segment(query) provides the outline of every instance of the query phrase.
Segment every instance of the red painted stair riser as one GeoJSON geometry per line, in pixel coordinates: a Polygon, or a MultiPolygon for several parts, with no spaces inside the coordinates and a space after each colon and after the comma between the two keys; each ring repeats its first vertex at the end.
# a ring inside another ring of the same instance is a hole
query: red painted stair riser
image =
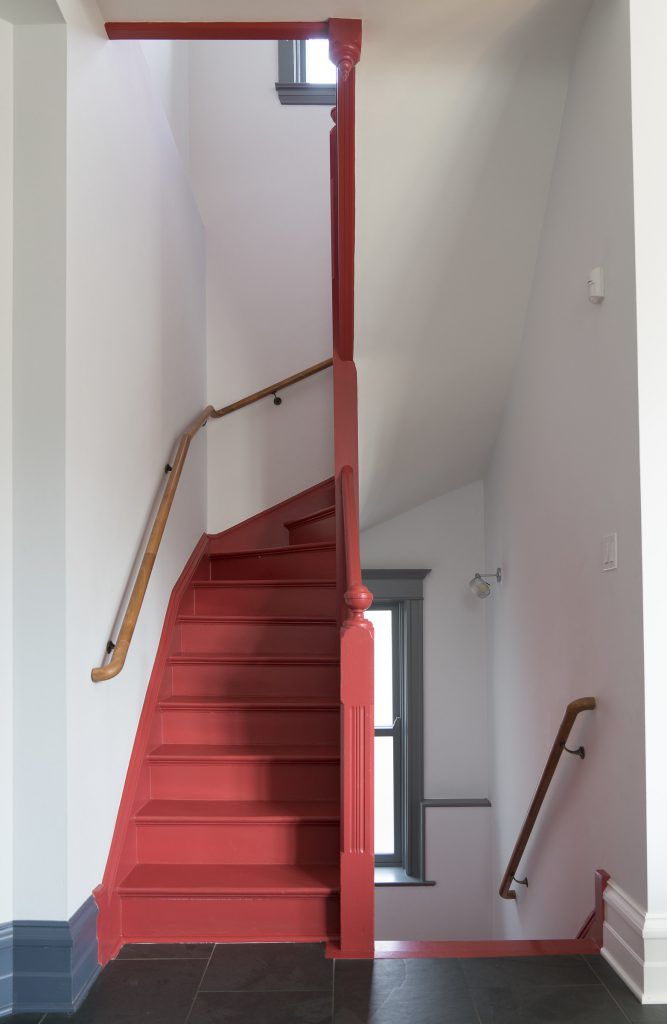
{"type": "Polygon", "coordinates": [[[161,714],[162,720],[162,737],[164,744],[195,743],[229,745],[251,745],[274,744],[277,736],[287,745],[295,744],[337,746],[339,742],[339,710],[327,711],[260,711],[256,710],[222,711],[163,710],[161,714]]]}
{"type": "Polygon", "coordinates": [[[181,614],[206,615],[220,615],[301,616],[336,618],[336,596],[333,582],[316,585],[278,586],[274,585],[254,586],[244,585],[241,581],[238,586],[221,585],[221,581],[209,581],[194,585],[181,606],[181,614]]]}
{"type": "Polygon", "coordinates": [[[313,620],[227,619],[180,618],[174,634],[174,653],[201,653],[231,651],[237,654],[252,654],[262,651],[268,654],[320,654],[335,657],[338,650],[338,631],[335,619],[329,620],[313,620]]]}
{"type": "Polygon", "coordinates": [[[152,863],[230,864],[337,864],[339,852],[339,824],[200,824],[185,823],[178,825],[137,825],[137,852],[139,860],[152,863]]]}
{"type": "Polygon", "coordinates": [[[340,767],[336,762],[319,764],[289,763],[285,764],[231,762],[212,764],[150,764],[150,793],[154,798],[197,799],[219,799],[222,792],[228,800],[338,800],[340,767]]]}
{"type": "Polygon", "coordinates": [[[313,544],[308,551],[302,546],[287,547],[282,552],[278,549],[262,554],[242,554],[211,556],[210,563],[210,578],[225,580],[262,579],[301,579],[322,578],[335,579],[336,565],[334,544],[313,544]]]}
{"type": "Polygon", "coordinates": [[[323,937],[336,935],[339,924],[339,901],[337,897],[303,897],[273,896],[249,900],[238,897],[222,898],[124,897],[123,910],[124,942],[189,942],[214,941],[218,942],[231,941],[321,941],[323,937]]]}
{"type": "Polygon", "coordinates": [[[335,510],[333,507],[324,513],[315,514],[287,525],[290,544],[297,544],[321,541],[335,541],[335,510]]]}
{"type": "Polygon", "coordinates": [[[285,664],[275,663],[268,665],[249,662],[223,663],[208,662],[181,664],[172,664],[167,670],[171,680],[171,691],[175,695],[242,696],[248,693],[259,695],[308,696],[338,699],[339,687],[339,667],[337,661],[331,660],[327,663],[314,662],[285,664]]]}

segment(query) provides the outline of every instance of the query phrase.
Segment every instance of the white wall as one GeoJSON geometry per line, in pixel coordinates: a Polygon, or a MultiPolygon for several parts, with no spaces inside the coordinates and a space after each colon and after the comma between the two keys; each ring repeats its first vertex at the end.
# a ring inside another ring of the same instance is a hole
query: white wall
{"type": "MultiPolygon", "coordinates": [[[[277,47],[275,42],[191,43],[190,47],[190,163],[193,186],[207,231],[207,273],[208,401],[219,407],[331,356],[329,165],[329,130],[332,124],[328,107],[281,106],[276,93],[277,47]]],[[[331,371],[287,390],[278,409],[269,400],[208,426],[208,530],[217,532],[331,475],[333,468],[331,371]]]]}
{"type": "Polygon", "coordinates": [[[15,103],[14,253],[13,258],[13,547],[14,593],[13,622],[14,673],[14,918],[63,918],[66,907],[66,792],[65,507],[65,96],[66,50],[64,25],[15,25],[14,32],[15,103]]]}
{"type": "Polygon", "coordinates": [[[357,73],[357,239],[356,346],[359,384],[360,496],[362,523],[375,523],[484,475],[508,393],[526,311],[576,33],[588,0],[474,0],[424,0],[406,5],[405,0],[362,0],[355,9],[364,20],[362,54],[357,73]]]}
{"type": "Polygon", "coordinates": [[[424,688],[425,796],[431,798],[487,797],[488,793],[488,730],[485,649],[485,612],[488,602],[476,598],[466,585],[475,571],[484,571],[484,499],[481,481],[437,498],[361,533],[361,552],[363,569],[424,568],[432,570],[424,581],[424,688]]]}
{"type": "Polygon", "coordinates": [[[601,866],[640,904],[646,899],[641,568],[628,11],[627,0],[595,0],[582,30],[573,66],[521,350],[510,399],[485,485],[488,565],[502,565],[505,576],[498,594],[488,602],[494,756],[491,774],[496,833],[494,877],[499,882],[567,702],[579,696],[596,695],[599,709],[581,716],[570,745],[586,744],[586,761],[565,757],[521,867],[531,883],[514,904],[495,900],[497,936],[573,937],[593,904],[593,874],[601,866]],[[587,302],[588,271],[601,263],[606,271],[607,297],[600,307],[587,302]],[[613,531],[619,534],[619,568],[602,572],[602,538],[613,531]]]}
{"type": "MultiPolygon", "coordinates": [[[[69,24],[27,24],[14,26],[14,92],[13,403],[1,402],[4,418],[12,410],[14,719],[13,756],[13,906],[6,902],[4,884],[12,872],[3,862],[0,918],[65,919],[73,913],[101,880],[134,734],[171,587],[205,526],[205,439],[194,443],[123,674],[111,683],[93,686],[89,671],[101,659],[173,440],[205,401],[204,249],[202,228],[169,125],[153,91],[140,46],[109,43],[94,0],[64,0],[60,5],[69,24]]],[[[1,365],[12,367],[6,344],[9,253],[0,249],[1,365]]],[[[11,147],[0,146],[0,240],[11,239],[6,213],[11,147]]],[[[0,132],[5,143],[10,126],[5,81],[1,82],[0,132]]],[[[7,547],[7,504],[1,505],[0,543],[7,547]]],[[[11,756],[12,746],[2,743],[0,757],[11,756]]],[[[7,52],[8,32],[2,31],[0,42],[7,52]]]]}
{"type": "MultiPolygon", "coordinates": [[[[424,741],[425,797],[430,798],[479,798],[488,796],[488,700],[485,651],[485,615],[488,602],[476,598],[466,585],[475,571],[484,571],[484,510],[483,483],[477,482],[437,498],[361,533],[361,551],[363,568],[431,568],[424,582],[424,741]]],[[[434,808],[427,811],[427,876],[438,883],[434,889],[377,888],[376,893],[378,938],[489,938],[491,925],[489,889],[490,810],[434,808]],[[463,870],[468,856],[470,870],[463,870]]]]}
{"type": "MultiPolygon", "coordinates": [[[[11,823],[13,815],[13,728],[13,647],[12,501],[12,270],[13,228],[12,224],[13,176],[13,25],[0,20],[0,567],[0,694],[0,821],[11,823]]],[[[0,844],[0,922],[12,920],[12,844],[6,841],[0,844]]]]}
{"type": "Polygon", "coordinates": [[[425,862],[427,879],[436,880],[436,886],[418,886],[375,887],[376,939],[381,940],[457,941],[490,939],[492,926],[491,831],[492,825],[492,810],[484,807],[434,807],[426,809],[426,841],[425,862]]]}
{"type": "MultiPolygon", "coordinates": [[[[508,393],[529,295],[574,41],[590,0],[354,0],[281,0],[280,19],[359,18],[363,21],[362,57],[357,72],[357,250],[356,345],[360,390],[360,464],[362,521],[370,525],[479,478],[485,470],[508,393]]],[[[276,18],[276,0],[100,0],[100,7],[109,19],[270,20],[276,18]]],[[[247,78],[242,69],[229,92],[246,100],[247,78]]],[[[212,478],[222,477],[222,461],[212,451],[212,478]]],[[[215,286],[226,287],[217,274],[215,286]]]]}
{"type": "Polygon", "coordinates": [[[189,166],[189,47],[184,42],[164,40],[144,40],[140,45],[150,71],[154,88],[163,108],[185,167],[189,166]]]}
{"type": "Polygon", "coordinates": [[[192,447],[125,668],[116,680],[95,686],[90,682],[90,669],[100,661],[173,441],[205,402],[205,259],[202,227],[174,139],[157,101],[140,45],[107,42],[94,0],[61,0],[68,26],[67,187],[67,691],[68,915],[78,907],[101,879],[138,718],[155,654],[170,591],[205,526],[205,439],[201,434],[192,447]]]}
{"type": "Polygon", "coordinates": [[[659,941],[647,945],[659,946],[657,953],[651,950],[646,958],[663,962],[647,970],[646,989],[661,1001],[667,1001],[667,960],[663,951],[667,910],[667,817],[665,810],[667,692],[665,686],[664,645],[667,604],[664,583],[664,569],[667,556],[665,525],[667,518],[667,492],[665,486],[665,440],[667,433],[665,386],[667,379],[667,357],[665,347],[664,284],[667,272],[667,206],[664,186],[667,169],[667,145],[662,127],[664,99],[667,88],[667,71],[662,47],[667,29],[667,10],[661,0],[630,0],[632,61],[632,100],[635,196],[637,295],[637,329],[641,482],[645,687],[647,846],[647,883],[646,906],[655,923],[646,922],[646,934],[659,941]]]}

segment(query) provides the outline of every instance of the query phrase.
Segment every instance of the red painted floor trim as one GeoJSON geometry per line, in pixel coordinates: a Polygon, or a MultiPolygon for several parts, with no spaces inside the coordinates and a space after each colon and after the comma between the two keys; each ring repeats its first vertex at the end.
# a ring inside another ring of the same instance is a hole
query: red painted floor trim
{"type": "Polygon", "coordinates": [[[329,26],[327,21],[299,22],[225,22],[135,21],[113,22],[104,24],[108,38],[112,40],[146,40],[150,39],[177,40],[266,40],[322,38],[329,38],[329,26]]]}
{"type": "Polygon", "coordinates": [[[375,959],[448,958],[463,958],[576,955],[594,954],[599,952],[599,947],[591,940],[514,940],[478,941],[375,941],[375,959]]]}

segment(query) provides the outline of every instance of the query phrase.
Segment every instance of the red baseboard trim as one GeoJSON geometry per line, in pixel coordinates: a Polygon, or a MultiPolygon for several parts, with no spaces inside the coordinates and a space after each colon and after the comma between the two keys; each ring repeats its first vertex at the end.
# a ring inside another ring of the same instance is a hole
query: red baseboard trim
{"type": "MultiPolygon", "coordinates": [[[[247,934],[214,936],[203,937],[199,935],[195,936],[189,933],[184,933],[175,937],[169,936],[168,944],[214,944],[218,945],[231,944],[261,944],[295,943],[312,944],[326,942],[326,937],[319,933],[295,935],[291,933],[287,933],[281,936],[273,934],[269,936],[256,935],[250,940],[247,934]]],[[[161,940],[138,933],[125,935],[114,956],[126,945],[132,944],[139,945],[159,945],[161,940]]]]}

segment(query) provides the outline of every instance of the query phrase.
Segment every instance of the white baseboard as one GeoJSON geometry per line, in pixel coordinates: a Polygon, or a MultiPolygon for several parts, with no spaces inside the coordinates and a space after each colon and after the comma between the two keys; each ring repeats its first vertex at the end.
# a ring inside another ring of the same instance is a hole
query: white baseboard
{"type": "Polygon", "coordinates": [[[615,883],[610,880],[604,893],[605,910],[602,955],[643,1004],[667,1004],[667,916],[648,913],[615,883]]]}

